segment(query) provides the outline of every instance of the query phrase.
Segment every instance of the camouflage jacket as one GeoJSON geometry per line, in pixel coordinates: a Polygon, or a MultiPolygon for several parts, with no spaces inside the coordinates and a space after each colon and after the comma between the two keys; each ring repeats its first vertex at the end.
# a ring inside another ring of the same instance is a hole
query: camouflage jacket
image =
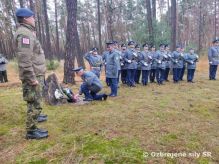
{"type": "Polygon", "coordinates": [[[32,26],[25,24],[20,24],[15,34],[16,52],[17,57],[18,61],[19,73],[20,80],[25,81],[31,82],[35,81],[37,76],[45,75],[46,70],[45,61],[45,57],[44,52],[41,46],[39,41],[36,37],[34,29],[32,26]]]}

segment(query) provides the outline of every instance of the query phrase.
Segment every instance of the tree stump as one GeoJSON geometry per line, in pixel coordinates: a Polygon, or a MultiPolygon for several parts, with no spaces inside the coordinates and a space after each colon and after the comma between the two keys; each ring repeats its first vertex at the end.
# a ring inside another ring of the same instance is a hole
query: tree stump
{"type": "Polygon", "coordinates": [[[57,88],[58,90],[62,91],[60,84],[59,84],[57,76],[56,76],[54,72],[53,74],[49,75],[47,79],[46,80],[44,90],[44,95],[43,93],[45,100],[45,102],[50,105],[55,106],[53,105],[58,105],[68,103],[67,100],[68,99],[56,99],[55,96],[55,92],[57,88]]]}

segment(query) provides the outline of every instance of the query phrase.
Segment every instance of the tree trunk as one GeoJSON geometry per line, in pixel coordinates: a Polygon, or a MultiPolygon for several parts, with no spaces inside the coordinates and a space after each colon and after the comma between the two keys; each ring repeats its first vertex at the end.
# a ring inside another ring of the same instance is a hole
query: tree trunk
{"type": "Polygon", "coordinates": [[[152,16],[151,7],[151,1],[150,0],[146,0],[146,4],[147,14],[148,27],[149,31],[149,41],[152,43],[154,43],[153,28],[152,16]]]}
{"type": "Polygon", "coordinates": [[[171,37],[172,49],[173,51],[176,47],[176,0],[171,0],[171,32],[172,30],[171,37]]]}
{"type": "Polygon", "coordinates": [[[64,72],[64,77],[63,81],[64,83],[68,83],[75,84],[74,74],[72,71],[73,67],[74,69],[74,64],[75,58],[77,54],[77,49],[76,45],[77,45],[76,41],[77,41],[76,37],[78,36],[77,25],[77,0],[65,0],[66,2],[67,13],[68,15],[67,20],[67,24],[66,41],[65,48],[66,52],[65,53],[64,72]]]}
{"type": "Polygon", "coordinates": [[[101,54],[103,50],[102,46],[101,33],[101,21],[100,8],[100,0],[97,0],[98,15],[98,35],[99,39],[98,37],[99,41],[99,47],[101,54]]]}
{"type": "Polygon", "coordinates": [[[33,0],[29,0],[30,8],[35,14],[35,6],[33,0]]]}
{"type": "Polygon", "coordinates": [[[152,0],[152,4],[153,16],[153,20],[156,20],[156,0],[152,0]]]}
{"type": "Polygon", "coordinates": [[[214,17],[215,21],[214,19],[215,24],[214,29],[214,38],[218,37],[217,36],[217,29],[219,26],[217,16],[218,12],[217,14],[218,11],[217,10],[218,6],[217,8],[217,0],[215,0],[214,5],[214,17]]]}
{"type": "Polygon", "coordinates": [[[199,28],[198,35],[199,33],[198,38],[198,51],[200,52],[202,48],[202,40],[203,26],[202,11],[202,3],[200,0],[199,9],[199,28]]]}
{"type": "Polygon", "coordinates": [[[24,8],[24,0],[19,0],[20,6],[22,8],[24,8]]]}
{"type": "Polygon", "coordinates": [[[59,48],[59,38],[58,25],[58,21],[57,6],[57,0],[54,0],[55,6],[55,17],[56,31],[56,46],[55,47],[56,51],[56,55],[58,58],[59,59],[60,59],[59,52],[60,51],[59,48]]]}
{"type": "Polygon", "coordinates": [[[47,12],[47,0],[43,0],[43,11],[45,22],[46,41],[46,52],[47,56],[49,59],[53,59],[53,55],[51,49],[51,43],[49,29],[48,13],[47,12]]]}

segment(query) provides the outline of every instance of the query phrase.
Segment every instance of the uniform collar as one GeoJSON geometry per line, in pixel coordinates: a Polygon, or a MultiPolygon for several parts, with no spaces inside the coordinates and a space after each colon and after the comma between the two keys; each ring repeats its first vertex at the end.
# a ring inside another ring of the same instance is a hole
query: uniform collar
{"type": "Polygon", "coordinates": [[[20,26],[22,26],[31,30],[31,31],[35,31],[35,27],[32,26],[28,24],[24,23],[20,23],[20,26]]]}

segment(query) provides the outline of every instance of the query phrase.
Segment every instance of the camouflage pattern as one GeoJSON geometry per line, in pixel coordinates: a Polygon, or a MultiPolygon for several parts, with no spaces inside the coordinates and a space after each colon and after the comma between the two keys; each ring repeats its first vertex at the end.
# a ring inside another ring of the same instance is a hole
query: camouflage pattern
{"type": "Polygon", "coordinates": [[[44,76],[39,76],[37,77],[36,77],[39,83],[38,85],[31,85],[27,82],[29,81],[22,81],[23,97],[24,101],[28,102],[27,103],[27,114],[26,127],[27,131],[30,131],[36,128],[37,120],[38,117],[42,110],[42,95],[44,84],[44,76]]]}
{"type": "Polygon", "coordinates": [[[27,131],[31,131],[37,128],[36,123],[37,125],[37,119],[42,109],[42,92],[44,85],[46,66],[45,65],[45,57],[44,52],[42,48],[38,39],[36,38],[35,31],[34,27],[31,26],[26,24],[20,24],[20,25],[17,30],[15,35],[16,49],[16,53],[18,61],[19,73],[20,80],[22,81],[23,97],[24,101],[28,102],[27,103],[27,112],[26,129],[27,131]],[[32,83],[37,80],[40,83],[37,85],[32,85],[32,83]]]}

